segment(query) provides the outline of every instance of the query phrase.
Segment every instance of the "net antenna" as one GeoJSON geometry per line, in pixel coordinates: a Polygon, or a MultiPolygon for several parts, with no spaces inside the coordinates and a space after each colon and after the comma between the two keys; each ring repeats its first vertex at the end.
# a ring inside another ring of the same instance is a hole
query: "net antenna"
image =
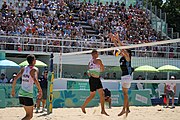
{"type": "MultiPolygon", "coordinates": [[[[166,40],[154,42],[145,43],[139,44],[134,44],[126,46],[120,46],[107,48],[99,49],[97,49],[98,52],[111,51],[118,49],[129,49],[134,48],[145,47],[150,46],[161,45],[165,44],[174,43],[180,42],[180,39],[172,39],[170,40],[166,40]]],[[[62,56],[74,55],[85,54],[93,52],[91,51],[93,50],[89,50],[85,51],[77,52],[66,53],[62,53],[62,56]]]]}
{"type": "MultiPolygon", "coordinates": [[[[62,59],[63,47],[62,47],[59,54],[59,63],[60,69],[59,73],[60,71],[60,76],[58,77],[62,78],[62,70],[63,72],[62,67],[62,59]]],[[[63,44],[63,42],[61,43],[63,44]]],[[[62,45],[62,46],[63,46],[64,45],[62,45]]]]}

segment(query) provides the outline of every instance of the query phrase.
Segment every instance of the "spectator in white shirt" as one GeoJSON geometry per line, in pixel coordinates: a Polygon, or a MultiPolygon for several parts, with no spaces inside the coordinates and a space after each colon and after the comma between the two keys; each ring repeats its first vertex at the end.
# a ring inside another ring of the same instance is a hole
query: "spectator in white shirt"
{"type": "MultiPolygon", "coordinates": [[[[176,83],[171,83],[169,82],[165,84],[165,89],[164,89],[166,96],[166,100],[167,98],[166,103],[166,108],[170,107],[169,106],[169,97],[172,97],[172,105],[171,109],[175,108],[174,102],[174,98],[176,91],[176,83]]],[[[175,80],[175,76],[171,76],[170,79],[171,80],[175,80]]]]}
{"type": "Polygon", "coordinates": [[[0,83],[7,83],[8,81],[4,73],[1,73],[0,83]]]}

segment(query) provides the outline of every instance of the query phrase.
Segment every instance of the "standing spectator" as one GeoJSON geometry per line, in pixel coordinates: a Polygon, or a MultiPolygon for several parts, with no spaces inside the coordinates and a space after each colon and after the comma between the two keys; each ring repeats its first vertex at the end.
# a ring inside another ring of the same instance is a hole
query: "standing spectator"
{"type": "Polygon", "coordinates": [[[8,81],[5,74],[3,73],[1,73],[0,83],[7,83],[8,81]]]}
{"type": "MultiPolygon", "coordinates": [[[[174,101],[174,97],[176,93],[176,83],[168,83],[170,82],[166,83],[164,91],[165,91],[167,101],[166,99],[166,108],[170,107],[169,106],[169,97],[172,97],[172,105],[171,109],[175,108],[174,101]]],[[[175,80],[175,76],[171,76],[170,79],[171,80],[175,80]]]]}
{"type": "Polygon", "coordinates": [[[47,78],[48,72],[46,69],[43,73],[43,74],[40,79],[39,81],[42,91],[42,97],[39,99],[37,99],[37,106],[36,113],[38,113],[38,111],[40,108],[40,102],[42,102],[42,111],[45,111],[45,107],[47,96],[47,92],[48,82],[47,78]]]}

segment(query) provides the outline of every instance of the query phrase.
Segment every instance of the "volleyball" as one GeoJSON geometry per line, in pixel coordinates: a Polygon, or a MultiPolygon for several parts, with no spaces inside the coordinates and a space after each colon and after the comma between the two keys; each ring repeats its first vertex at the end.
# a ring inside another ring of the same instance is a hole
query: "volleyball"
{"type": "Polygon", "coordinates": [[[114,54],[116,57],[119,56],[120,52],[120,49],[116,49],[114,52],[114,54]]]}

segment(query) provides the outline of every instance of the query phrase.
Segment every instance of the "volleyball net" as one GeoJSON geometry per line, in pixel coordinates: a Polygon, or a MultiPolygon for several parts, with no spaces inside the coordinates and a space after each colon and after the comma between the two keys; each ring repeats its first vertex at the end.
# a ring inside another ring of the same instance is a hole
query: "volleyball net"
{"type": "MultiPolygon", "coordinates": [[[[107,79],[120,79],[121,71],[119,65],[119,60],[121,56],[115,57],[113,53],[114,53],[114,50],[119,49],[131,49],[132,53],[132,65],[135,69],[134,73],[133,77],[134,81],[139,75],[143,77],[143,79],[149,80],[153,80],[157,79],[162,80],[167,80],[172,75],[176,76],[176,79],[180,79],[179,73],[180,63],[179,65],[180,55],[180,39],[173,39],[171,40],[166,40],[162,41],[154,42],[139,44],[134,44],[125,46],[113,47],[106,48],[102,49],[97,47],[98,48],[96,48],[99,53],[99,57],[100,57],[105,66],[105,71],[101,74],[102,78],[107,79]],[[136,70],[136,68],[141,67],[139,66],[143,66],[145,67],[139,70],[136,70]],[[163,66],[165,68],[159,71],[158,72],[158,68],[162,67],[163,66]],[[159,78],[154,78],[152,77],[156,76],[159,78]],[[153,67],[157,70],[152,70],[154,69],[151,67],[153,67]]],[[[62,60],[64,64],[62,66],[62,77],[75,78],[81,78],[85,77],[87,69],[87,65],[91,57],[91,54],[92,50],[87,50],[79,52],[63,53],[62,56],[62,60]]]]}
{"type": "MultiPolygon", "coordinates": [[[[155,42],[145,43],[139,44],[135,44],[124,46],[104,48],[104,49],[98,47],[96,48],[99,53],[99,57],[100,57],[105,67],[105,71],[101,73],[101,79],[107,84],[114,83],[115,82],[121,83],[121,72],[119,60],[122,56],[115,57],[113,53],[114,53],[114,50],[119,49],[131,49],[132,53],[132,60],[131,62],[132,66],[135,70],[133,73],[132,84],[143,83],[147,88],[154,87],[153,85],[156,84],[156,88],[161,82],[163,84],[168,82],[171,76],[175,76],[175,80],[171,80],[169,81],[175,83],[179,84],[180,82],[180,63],[180,39],[173,39],[171,40],[167,40],[155,42]],[[159,68],[164,67],[163,70],[159,68]],[[142,67],[140,70],[137,68],[142,67]]],[[[61,58],[62,62],[61,67],[57,67],[59,69],[61,68],[62,74],[62,79],[64,80],[78,82],[87,82],[88,78],[87,73],[88,63],[91,58],[91,54],[90,54],[94,48],[91,49],[78,52],[64,53],[62,53],[61,58]]],[[[134,86],[132,85],[131,89],[135,89],[135,84],[134,86]]]]}
{"type": "MultiPolygon", "coordinates": [[[[159,97],[163,92],[165,83],[176,83],[177,88],[176,95],[177,97],[179,93],[180,83],[180,69],[179,71],[180,65],[180,39],[174,39],[172,40],[168,40],[148,43],[138,44],[134,44],[125,46],[115,47],[111,46],[103,49],[98,47],[96,48],[99,53],[99,57],[102,61],[105,67],[105,71],[101,73],[101,80],[104,88],[107,88],[113,91],[118,91],[122,89],[121,82],[121,76],[122,72],[121,72],[119,60],[120,60],[121,56],[115,57],[114,50],[119,49],[131,49],[132,53],[132,66],[135,70],[132,76],[131,86],[130,90],[134,90],[143,89],[150,90],[151,97],[159,97]],[[139,88],[138,84],[140,83],[145,87],[139,88]],[[172,77],[170,76],[175,76],[175,79],[168,80],[172,77]],[[160,69],[163,65],[164,69],[160,69]],[[139,71],[139,67],[142,67],[139,71]]],[[[56,90],[60,89],[81,90],[89,90],[88,78],[87,71],[88,67],[88,63],[91,58],[91,53],[94,48],[78,52],[65,53],[61,53],[61,58],[62,62],[61,67],[57,67],[62,69],[62,77],[54,81],[54,89],[56,90]],[[63,88],[59,88],[60,85],[63,88]]]]}

